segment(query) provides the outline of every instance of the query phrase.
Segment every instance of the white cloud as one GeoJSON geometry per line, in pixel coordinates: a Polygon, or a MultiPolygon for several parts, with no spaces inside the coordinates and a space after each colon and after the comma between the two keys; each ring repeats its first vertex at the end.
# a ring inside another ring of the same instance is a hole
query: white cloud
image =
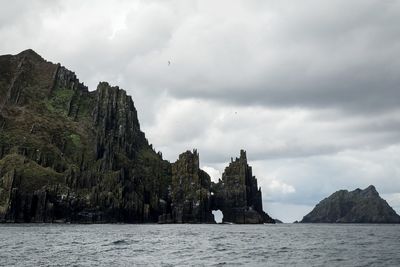
{"type": "Polygon", "coordinates": [[[202,169],[210,175],[212,181],[216,183],[217,183],[220,178],[221,180],[222,175],[220,171],[219,170],[209,166],[203,166],[202,169]]]}
{"type": "Polygon", "coordinates": [[[273,179],[268,182],[268,184],[269,184],[267,188],[268,188],[267,192],[271,192],[285,195],[288,194],[293,193],[296,191],[294,187],[292,186],[275,179],[273,179]]]}

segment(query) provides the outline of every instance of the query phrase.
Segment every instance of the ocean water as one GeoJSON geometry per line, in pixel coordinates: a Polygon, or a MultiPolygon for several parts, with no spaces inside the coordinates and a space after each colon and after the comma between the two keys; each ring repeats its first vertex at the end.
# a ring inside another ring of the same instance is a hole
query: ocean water
{"type": "Polygon", "coordinates": [[[123,224],[89,225],[35,224],[2,224],[0,228],[0,266],[236,266],[378,266],[400,266],[400,225],[351,225],[307,224],[249,225],[127,225],[123,224]]]}

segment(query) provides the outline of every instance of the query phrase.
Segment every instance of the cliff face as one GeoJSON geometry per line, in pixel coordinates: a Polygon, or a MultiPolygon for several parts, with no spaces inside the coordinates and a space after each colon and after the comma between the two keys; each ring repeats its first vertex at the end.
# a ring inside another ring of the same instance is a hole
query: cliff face
{"type": "MultiPolygon", "coordinates": [[[[211,181],[209,175],[199,168],[199,155],[195,149],[193,152],[188,151],[181,154],[176,162],[172,164],[171,202],[171,215],[172,222],[179,223],[214,223],[214,218],[211,212],[210,201],[210,189],[211,181]]],[[[166,215],[168,219],[170,215],[166,215]]]]}
{"type": "Polygon", "coordinates": [[[271,223],[275,221],[265,213],[264,214],[262,207],[262,197],[261,190],[257,184],[257,179],[252,174],[252,168],[247,163],[246,151],[240,150],[240,157],[235,159],[235,161],[232,160],[228,167],[226,167],[222,177],[218,184],[214,184],[214,208],[222,210],[224,222],[243,223],[271,223]]]}
{"type": "Polygon", "coordinates": [[[213,210],[221,210],[223,214],[223,222],[228,222],[240,224],[274,223],[275,221],[266,214],[262,209],[261,189],[257,185],[257,180],[252,174],[252,169],[247,163],[246,152],[242,150],[240,153],[240,157],[230,163],[218,183],[211,182],[210,176],[205,172],[199,168],[199,155],[195,149],[193,152],[189,151],[181,154],[176,162],[172,164],[171,202],[170,209],[167,213],[160,216],[160,222],[187,223],[207,223],[214,222],[213,210]]]}
{"type": "MultiPolygon", "coordinates": [[[[59,65],[46,61],[32,50],[27,50],[15,56],[0,56],[0,221],[13,222],[158,222],[213,222],[212,210],[211,185],[210,177],[199,168],[199,158],[197,152],[187,152],[180,155],[178,161],[172,164],[162,159],[161,153],[156,153],[148,142],[140,127],[133,101],[124,91],[105,82],[101,82],[95,91],[91,92],[79,81],[74,73],[59,65]]],[[[246,193],[258,198],[257,189],[246,193]]],[[[238,205],[243,203],[232,203],[232,207],[238,205]]],[[[224,198],[231,196],[225,192],[224,198]]]]}
{"type": "Polygon", "coordinates": [[[1,129],[0,134],[0,215],[5,221],[26,222],[72,221],[89,222],[115,221],[136,222],[157,221],[160,210],[159,198],[167,193],[167,185],[171,179],[171,165],[165,161],[150,147],[139,125],[137,113],[132,100],[124,91],[103,82],[99,84],[96,91],[90,92],[76,77],[74,73],[61,66],[47,62],[30,49],[15,56],[0,56],[1,129]]]}
{"type": "Polygon", "coordinates": [[[359,189],[350,192],[346,190],[341,190],[336,192],[327,198],[321,201],[310,213],[305,216],[301,222],[306,223],[400,223],[400,217],[388,204],[385,200],[380,197],[374,186],[372,185],[363,190],[359,189]]]}

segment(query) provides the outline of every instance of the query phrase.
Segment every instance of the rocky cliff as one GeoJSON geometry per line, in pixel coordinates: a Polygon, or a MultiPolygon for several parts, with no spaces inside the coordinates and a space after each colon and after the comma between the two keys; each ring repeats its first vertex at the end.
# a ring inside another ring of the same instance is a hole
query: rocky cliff
{"type": "Polygon", "coordinates": [[[400,217],[388,204],[385,200],[380,197],[374,186],[372,185],[363,190],[357,189],[353,191],[341,190],[336,192],[323,200],[308,214],[303,218],[302,223],[400,223],[400,217]]]}
{"type": "Polygon", "coordinates": [[[160,216],[159,222],[167,223],[171,222],[176,223],[207,223],[214,222],[213,210],[221,210],[223,217],[223,222],[242,224],[275,223],[275,221],[264,212],[262,208],[262,198],[261,190],[257,185],[257,180],[252,174],[252,169],[247,163],[246,152],[242,150],[239,158],[229,164],[218,183],[211,182],[210,176],[205,172],[199,168],[199,155],[195,149],[181,154],[176,162],[172,164],[171,202],[170,209],[167,213],[160,216]]]}
{"type": "Polygon", "coordinates": [[[274,220],[264,213],[262,207],[262,197],[261,190],[257,184],[257,180],[252,173],[252,168],[248,165],[247,160],[246,152],[242,149],[240,152],[240,157],[235,159],[236,160],[231,159],[231,163],[226,167],[221,180],[216,184],[213,185],[214,191],[214,209],[220,209],[223,214],[223,222],[244,223],[251,223],[274,222],[274,220]]]}
{"type": "Polygon", "coordinates": [[[168,219],[175,223],[214,223],[214,218],[211,212],[211,196],[210,192],[211,180],[209,175],[199,168],[199,155],[195,149],[193,152],[189,151],[181,154],[176,162],[172,164],[171,202],[171,214],[167,214],[167,221],[162,217],[160,218],[160,222],[168,222],[168,219]]]}
{"type": "Polygon", "coordinates": [[[26,222],[76,221],[83,222],[123,221],[128,222],[151,222],[157,220],[160,211],[159,198],[167,193],[167,185],[171,179],[171,166],[152,149],[140,128],[135,107],[132,100],[125,91],[104,82],[100,83],[95,91],[91,92],[77,79],[75,74],[61,66],[53,64],[44,60],[31,49],[14,56],[0,56],[0,111],[1,116],[0,149],[0,215],[5,221],[26,222]]]}
{"type": "Polygon", "coordinates": [[[132,98],[123,90],[101,81],[95,91],[91,91],[77,79],[76,75],[59,64],[49,63],[31,49],[14,56],[10,55],[0,56],[0,221],[13,222],[159,222],[165,223],[198,222],[214,222],[211,210],[219,208],[229,220],[241,223],[253,223],[270,222],[269,217],[262,211],[261,196],[255,178],[251,176],[251,169],[233,168],[219,184],[212,184],[208,175],[199,168],[199,156],[196,151],[183,153],[174,164],[163,160],[161,153],[154,151],[141,130],[132,98]],[[240,190],[229,184],[234,181],[241,184],[240,190]],[[240,195],[245,196],[238,201],[230,199],[240,195]],[[238,219],[241,215],[236,214],[246,214],[244,219],[238,219]]]}

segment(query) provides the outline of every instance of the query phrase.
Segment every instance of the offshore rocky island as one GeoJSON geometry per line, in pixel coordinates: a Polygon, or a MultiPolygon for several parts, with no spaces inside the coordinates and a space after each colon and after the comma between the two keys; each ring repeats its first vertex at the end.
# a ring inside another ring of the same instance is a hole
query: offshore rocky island
{"type": "Polygon", "coordinates": [[[133,101],[124,91],[105,82],[100,83],[95,91],[91,91],[78,80],[75,74],[59,64],[48,62],[32,50],[26,50],[17,55],[0,55],[0,222],[66,222],[89,223],[123,222],[130,223],[215,223],[212,210],[222,210],[224,222],[241,223],[274,223],[273,219],[263,211],[261,191],[247,161],[246,152],[242,150],[239,157],[230,162],[218,183],[211,182],[210,176],[199,168],[199,155],[196,150],[183,152],[174,164],[162,159],[161,153],[154,150],[141,130],[133,101]]]}
{"type": "Polygon", "coordinates": [[[372,184],[363,190],[358,188],[353,191],[344,190],[340,190],[334,193],[330,196],[324,199],[308,214],[302,219],[301,223],[400,223],[400,217],[386,201],[382,199],[374,186],[372,184]]]}

